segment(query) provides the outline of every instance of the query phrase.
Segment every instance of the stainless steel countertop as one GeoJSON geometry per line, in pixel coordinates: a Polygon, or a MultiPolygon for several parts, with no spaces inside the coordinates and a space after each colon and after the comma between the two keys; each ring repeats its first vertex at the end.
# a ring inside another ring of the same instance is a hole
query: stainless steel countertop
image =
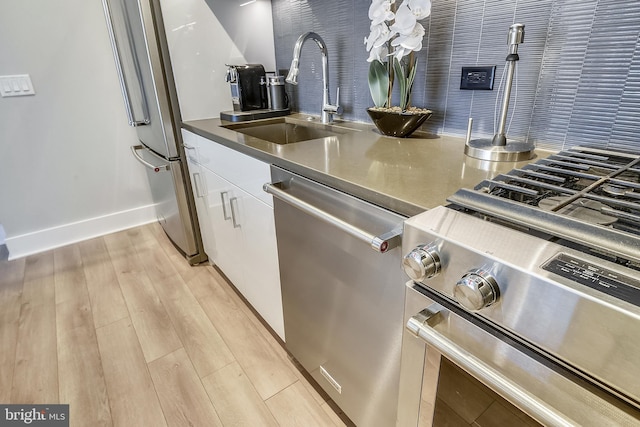
{"type": "MultiPolygon", "coordinates": [[[[336,136],[284,145],[279,145],[239,133],[219,126],[230,123],[216,118],[183,122],[183,128],[213,141],[325,184],[406,216],[412,216],[436,206],[446,204],[446,198],[460,188],[471,188],[483,180],[536,160],[521,162],[486,162],[467,157],[464,153],[464,139],[455,137],[420,133],[408,138],[393,138],[380,135],[372,123],[336,122],[338,126],[357,130],[336,136]]],[[[294,114],[287,119],[306,122],[310,116],[294,114]]],[[[536,151],[537,157],[546,157],[550,152],[536,151]]]]}

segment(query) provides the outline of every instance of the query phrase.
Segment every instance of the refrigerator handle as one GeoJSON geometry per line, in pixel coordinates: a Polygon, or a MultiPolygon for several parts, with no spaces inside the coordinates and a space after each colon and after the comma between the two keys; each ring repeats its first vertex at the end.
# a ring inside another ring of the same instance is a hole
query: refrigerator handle
{"type": "MultiPolygon", "coordinates": [[[[135,120],[134,114],[131,105],[131,100],[122,67],[121,55],[118,47],[113,26],[112,15],[109,7],[108,0],[102,0],[104,10],[106,18],[110,43],[114,54],[115,62],[122,94],[124,99],[125,107],[129,125],[135,127],[149,124],[150,120],[147,113],[148,109],[146,105],[146,99],[143,97],[142,101],[145,105],[143,105],[144,116],[144,120],[135,120]]],[[[138,69],[138,64],[136,64],[136,74],[138,74],[138,81],[141,81],[138,69]]],[[[131,32],[129,23],[127,21],[127,26],[128,32],[131,32]]],[[[133,61],[138,61],[135,57],[133,61]]]]}
{"type": "Polygon", "coordinates": [[[138,154],[137,150],[147,149],[141,145],[137,145],[135,146],[131,146],[131,150],[135,158],[146,167],[152,170],[157,173],[163,170],[167,170],[166,171],[170,170],[170,165],[166,164],[158,166],[152,164],[146,161],[138,154]]]}

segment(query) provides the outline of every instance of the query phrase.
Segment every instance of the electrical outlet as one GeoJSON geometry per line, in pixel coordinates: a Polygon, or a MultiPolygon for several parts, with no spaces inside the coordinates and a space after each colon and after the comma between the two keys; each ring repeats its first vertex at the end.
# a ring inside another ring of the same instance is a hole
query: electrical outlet
{"type": "Polygon", "coordinates": [[[493,90],[496,66],[472,66],[468,67],[462,67],[460,89],[471,90],[493,90]]]}

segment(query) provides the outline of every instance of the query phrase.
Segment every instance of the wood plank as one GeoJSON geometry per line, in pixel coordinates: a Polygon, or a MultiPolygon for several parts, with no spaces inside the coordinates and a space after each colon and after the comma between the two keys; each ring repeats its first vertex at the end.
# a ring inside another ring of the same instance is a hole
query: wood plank
{"type": "Polygon", "coordinates": [[[79,245],[70,245],[65,247],[59,248],[54,250],[54,260],[55,270],[54,274],[55,288],[55,298],[56,304],[80,298],[88,297],[87,285],[79,245]]]}
{"type": "Polygon", "coordinates": [[[160,245],[149,225],[138,229],[138,235],[136,239],[131,238],[130,240],[133,244],[140,258],[145,260],[144,266],[147,273],[153,284],[171,276],[178,274],[176,269],[160,245]]]}
{"type": "Polygon", "coordinates": [[[54,250],[55,269],[54,276],[56,295],[56,318],[58,362],[59,397],[61,403],[69,403],[70,417],[74,425],[111,426],[112,423],[106,387],[101,362],[79,247],[75,245],[54,250]]]}
{"type": "Polygon", "coordinates": [[[133,242],[140,257],[145,260],[145,269],[164,306],[183,345],[201,378],[206,376],[227,365],[235,360],[233,355],[220,335],[207,316],[198,302],[180,276],[176,272],[170,260],[154,238],[153,240],[139,240],[133,242]]]}
{"type": "Polygon", "coordinates": [[[291,359],[288,353],[284,347],[284,343],[278,338],[276,338],[275,333],[268,328],[257,315],[238,294],[235,290],[215,267],[210,266],[206,267],[213,276],[215,281],[223,287],[235,305],[241,309],[242,311],[260,333],[264,339],[285,364],[290,367],[296,377],[320,405],[329,400],[329,396],[317,385],[314,386],[306,376],[301,372],[304,368],[295,361],[291,359]]]}
{"type": "Polygon", "coordinates": [[[309,427],[316,426],[321,427],[334,425],[331,419],[314,399],[300,382],[296,382],[266,401],[267,405],[281,427],[295,427],[302,426],[309,427]]]}
{"type": "Polygon", "coordinates": [[[22,296],[22,303],[28,303],[34,305],[43,304],[47,304],[51,305],[55,304],[55,287],[53,279],[54,265],[54,258],[53,251],[49,251],[27,257],[25,263],[25,273],[22,296]]]}
{"type": "Polygon", "coordinates": [[[103,237],[97,238],[85,241],[78,244],[81,251],[87,286],[89,293],[92,308],[94,324],[96,328],[100,327],[121,319],[128,317],[128,313],[110,256],[105,245],[103,237]]]}
{"type": "Polygon", "coordinates": [[[19,320],[18,337],[16,348],[15,364],[10,401],[15,404],[58,403],[58,378],[54,281],[53,277],[54,265],[53,251],[43,253],[31,256],[26,259],[24,281],[19,320]]]}
{"type": "MultiPolygon", "coordinates": [[[[149,369],[159,397],[168,425],[173,426],[223,426],[203,386],[201,381],[184,349],[180,349],[149,364],[149,369]]],[[[154,425],[148,423],[144,425],[154,425]]]]}
{"type": "Polygon", "coordinates": [[[25,258],[21,258],[13,261],[0,261],[0,306],[13,305],[21,296],[23,287],[25,268],[25,258]]]}
{"type": "MultiPolygon", "coordinates": [[[[155,222],[145,227],[145,231],[148,231],[156,240],[167,256],[172,262],[172,264],[178,274],[186,281],[190,280],[197,273],[197,269],[192,268],[192,267],[183,255],[178,252],[175,248],[159,223],[155,222]]],[[[208,262],[201,264],[204,265],[209,265],[208,262]]]]}
{"type": "Polygon", "coordinates": [[[266,427],[278,425],[266,405],[249,380],[238,363],[235,362],[202,379],[204,386],[224,426],[262,426],[266,427]]]}
{"type": "Polygon", "coordinates": [[[154,285],[168,312],[177,333],[201,378],[206,376],[227,365],[235,360],[234,356],[195,298],[179,276],[177,275],[153,284],[154,285]]]}
{"type": "Polygon", "coordinates": [[[166,426],[166,422],[139,343],[130,319],[126,318],[107,325],[96,330],[97,337],[106,384],[108,392],[112,418],[114,426],[166,426]]]}
{"type": "Polygon", "coordinates": [[[104,236],[105,242],[113,263],[118,280],[146,361],[149,362],[174,351],[180,348],[182,344],[161,301],[144,268],[144,263],[137,253],[129,238],[129,234],[127,231],[104,236]]]}
{"type": "Polygon", "coordinates": [[[20,306],[23,286],[25,267],[25,258],[12,261],[0,261],[0,402],[10,402],[19,326],[20,306]]]}
{"type": "Polygon", "coordinates": [[[193,277],[188,284],[212,322],[218,329],[240,365],[264,401],[293,383],[297,380],[289,362],[282,359],[266,341],[256,327],[247,317],[239,305],[234,302],[230,295],[231,290],[226,283],[220,282],[221,276],[213,276],[211,267],[199,268],[199,274],[193,277]]]}

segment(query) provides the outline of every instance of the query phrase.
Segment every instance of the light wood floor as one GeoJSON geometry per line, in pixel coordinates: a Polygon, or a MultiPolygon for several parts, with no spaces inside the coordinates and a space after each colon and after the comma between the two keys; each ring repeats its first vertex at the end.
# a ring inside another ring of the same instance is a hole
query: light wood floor
{"type": "Polygon", "coordinates": [[[175,250],[157,223],[98,238],[15,261],[0,261],[0,403],[69,403],[71,426],[302,426],[345,426],[330,403],[310,385],[280,345],[215,268],[208,266],[191,267],[175,250]]]}

